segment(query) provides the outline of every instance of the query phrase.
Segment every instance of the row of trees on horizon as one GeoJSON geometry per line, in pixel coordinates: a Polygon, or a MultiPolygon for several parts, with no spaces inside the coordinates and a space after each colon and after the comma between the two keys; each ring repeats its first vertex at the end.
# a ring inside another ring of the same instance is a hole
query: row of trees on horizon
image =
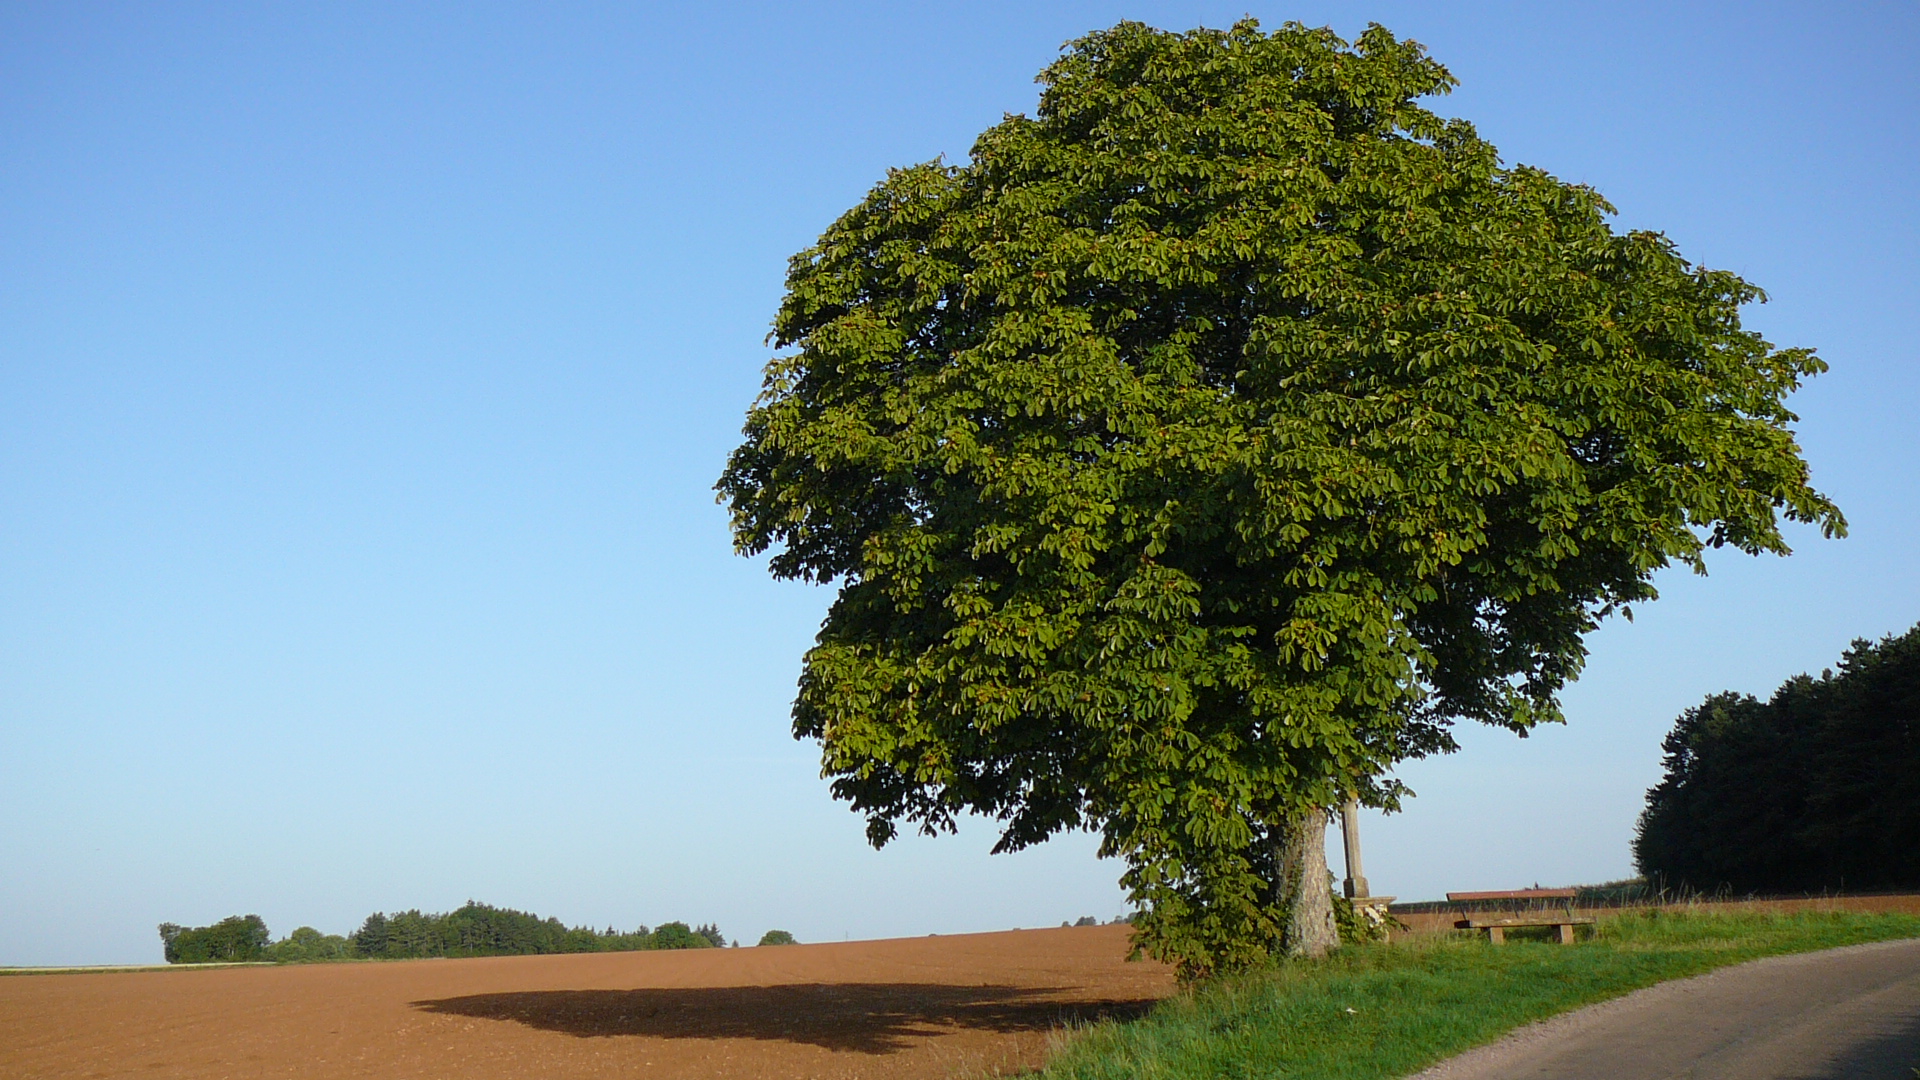
{"type": "Polygon", "coordinates": [[[1897,637],[1856,641],[1833,670],[1789,679],[1766,701],[1734,692],[1715,694],[1681,716],[1664,743],[1665,778],[1651,791],[1633,843],[1637,867],[1648,880],[1669,888],[1764,893],[1920,889],[1920,625],[1897,637]]]}
{"type": "MultiPolygon", "coordinates": [[[[714,924],[692,926],[675,920],[651,929],[643,925],[632,931],[567,926],[557,919],[470,901],[452,912],[424,914],[418,910],[371,914],[357,931],[344,936],[327,934],[304,926],[276,942],[258,914],[231,916],[209,926],[188,928],[171,922],[159,925],[166,962],[176,964],[223,962],[309,962],[352,959],[398,959],[628,951],[725,947],[729,942],[714,924]]],[[[795,939],[785,931],[769,931],[760,944],[792,944],[795,939]]]]}

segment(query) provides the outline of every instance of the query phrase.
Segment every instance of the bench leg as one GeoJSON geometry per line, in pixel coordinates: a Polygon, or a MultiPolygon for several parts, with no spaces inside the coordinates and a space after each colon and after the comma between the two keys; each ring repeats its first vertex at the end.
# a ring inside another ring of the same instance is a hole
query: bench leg
{"type": "Polygon", "coordinates": [[[1558,924],[1558,939],[1560,944],[1572,944],[1574,941],[1574,925],[1570,923],[1558,924]]]}
{"type": "Polygon", "coordinates": [[[1505,929],[1502,927],[1495,926],[1487,928],[1490,943],[1496,945],[1503,945],[1505,942],[1505,929]]]}

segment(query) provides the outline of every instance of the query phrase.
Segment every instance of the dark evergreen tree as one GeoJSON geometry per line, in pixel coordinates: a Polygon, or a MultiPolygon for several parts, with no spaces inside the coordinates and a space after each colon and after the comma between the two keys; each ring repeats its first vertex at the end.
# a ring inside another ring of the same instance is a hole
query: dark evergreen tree
{"type": "Polygon", "coordinates": [[[1682,715],[1665,742],[1665,777],[1649,794],[1633,846],[1641,873],[1667,886],[1705,891],[1778,892],[1920,888],[1920,625],[1904,635],[1877,642],[1856,641],[1835,670],[1789,680],[1765,703],[1745,694],[1719,693],[1682,715]]]}

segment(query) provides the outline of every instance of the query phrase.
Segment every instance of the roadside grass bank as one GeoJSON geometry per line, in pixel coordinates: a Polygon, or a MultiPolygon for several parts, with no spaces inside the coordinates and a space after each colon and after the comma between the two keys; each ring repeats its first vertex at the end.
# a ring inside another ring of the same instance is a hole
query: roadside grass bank
{"type": "Polygon", "coordinates": [[[1920,936],[1920,915],[1848,913],[1702,913],[1654,909],[1606,917],[1582,940],[1568,947],[1511,933],[1508,944],[1496,947],[1463,932],[1384,945],[1346,947],[1324,961],[1295,962],[1198,986],[1166,1001],[1140,1021],[1099,1023],[1066,1035],[1040,1076],[1048,1080],[1181,1080],[1288,1077],[1306,1080],[1391,1080],[1483,1044],[1527,1023],[1659,983],[1762,957],[1920,936]]]}

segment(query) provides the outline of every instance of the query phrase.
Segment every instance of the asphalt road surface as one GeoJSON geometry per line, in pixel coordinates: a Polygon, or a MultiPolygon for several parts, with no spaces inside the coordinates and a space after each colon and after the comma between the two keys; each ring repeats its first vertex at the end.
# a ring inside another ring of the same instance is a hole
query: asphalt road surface
{"type": "Polygon", "coordinates": [[[1920,938],[1765,959],[1650,988],[1525,1028],[1494,1043],[1432,1067],[1412,1080],[1669,1080],[1913,1080],[1920,1075],[1920,938]]]}

